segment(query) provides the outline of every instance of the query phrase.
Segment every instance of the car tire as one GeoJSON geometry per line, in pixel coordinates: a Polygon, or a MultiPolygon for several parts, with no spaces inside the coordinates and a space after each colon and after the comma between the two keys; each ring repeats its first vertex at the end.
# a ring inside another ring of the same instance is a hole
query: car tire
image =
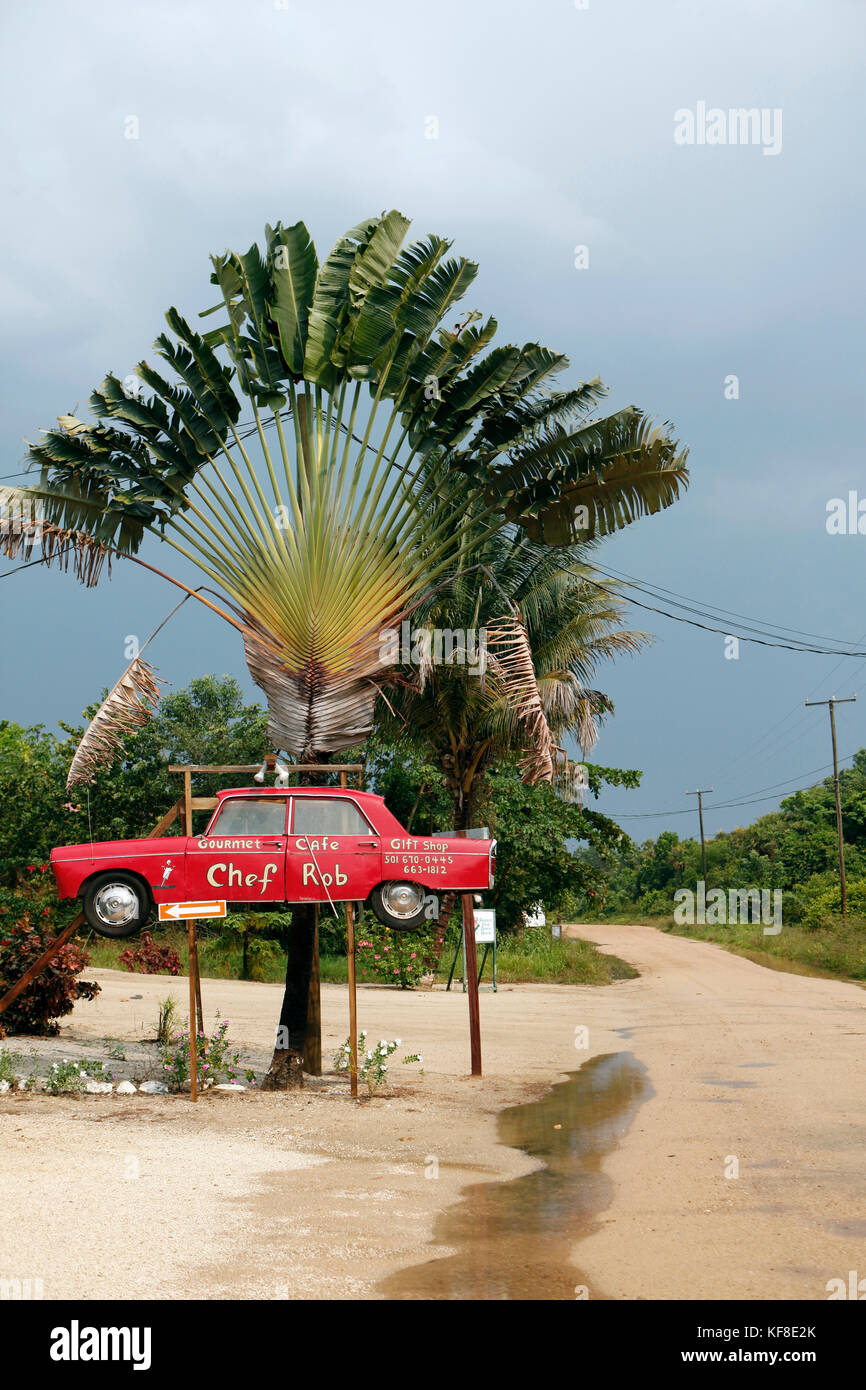
{"type": "Polygon", "coordinates": [[[84,914],[88,924],[98,935],[113,939],[120,939],[134,935],[144,926],[150,913],[151,901],[146,885],[132,874],[119,871],[98,874],[86,885],[82,902],[84,914]]]}
{"type": "Polygon", "coordinates": [[[375,915],[382,924],[396,931],[405,932],[419,929],[429,922],[425,912],[426,890],[421,884],[405,881],[389,881],[378,886],[370,895],[370,905],[375,915]]]}

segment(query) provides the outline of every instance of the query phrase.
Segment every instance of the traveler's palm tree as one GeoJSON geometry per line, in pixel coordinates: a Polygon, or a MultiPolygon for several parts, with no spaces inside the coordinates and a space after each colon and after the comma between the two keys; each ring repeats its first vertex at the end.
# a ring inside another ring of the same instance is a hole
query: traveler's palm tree
{"type": "MultiPolygon", "coordinates": [[[[155,347],[159,365],[141,361],[131,382],[110,374],[90,396],[91,421],[65,415],[28,452],[41,477],[31,487],[0,491],[5,519],[0,544],[8,557],[29,556],[34,546],[91,585],[115,556],[149,564],[137,553],[151,536],[193,561],[217,595],[196,594],[242,632],[250,672],[269,700],[269,741],[301,761],[320,761],[368,735],[378,692],[396,673],[382,658],[381,631],[395,626],[456,568],[461,545],[481,543],[511,524],[547,547],[603,535],[673,503],[687,483],[684,449],[633,406],[601,418],[593,412],[605,392],[598,379],[565,389],[557,384],[567,359],[537,344],[491,347],[496,321],[456,309],[477,275],[474,263],[450,255],[450,243],[435,235],[403,247],[409,222],[395,211],[364,222],[343,236],[320,265],[305,225],[268,227],[264,247],[212,257],[216,327],[199,334],[173,307],[155,347]]],[[[311,948],[311,908],[294,911],[282,1024],[288,1032],[274,1054],[268,1085],[299,1084],[311,948]]],[[[75,774],[86,780],[157,693],[148,664],[139,656],[114,688],[85,738],[75,774]]],[[[525,643],[512,654],[520,687],[525,691],[525,643]]]]}
{"type": "MultiPolygon", "coordinates": [[[[607,534],[676,500],[687,481],[684,450],[634,406],[601,418],[594,412],[605,391],[598,379],[567,388],[557,384],[567,359],[537,344],[490,347],[497,323],[455,308],[475,279],[476,265],[450,254],[450,243],[435,235],[403,247],[409,222],[395,211],[358,225],[339,240],[320,266],[305,225],[268,227],[264,247],[212,257],[216,326],[202,335],[173,308],[155,347],[160,366],[141,361],[131,382],[110,374],[90,396],[91,422],[64,415],[28,452],[40,480],[0,493],[6,516],[2,544],[7,556],[28,556],[39,540],[47,562],[59,561],[89,585],[97,582],[106,560],[137,555],[150,536],[189,558],[223,597],[203,599],[241,630],[252,676],[268,697],[271,743],[300,759],[321,758],[360,741],[371,729],[376,694],[394,673],[382,660],[380,637],[459,567],[460,549],[516,528],[540,548],[607,534]]],[[[120,686],[135,703],[148,678],[141,661],[120,686]]]]}

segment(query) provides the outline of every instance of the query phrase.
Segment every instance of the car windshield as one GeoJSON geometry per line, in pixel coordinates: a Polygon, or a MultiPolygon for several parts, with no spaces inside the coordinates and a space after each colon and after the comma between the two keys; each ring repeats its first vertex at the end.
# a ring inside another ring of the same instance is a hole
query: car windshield
{"type": "Polygon", "coordinates": [[[355,804],[348,799],[339,797],[325,798],[295,798],[293,817],[293,835],[371,835],[371,828],[355,804]]]}
{"type": "Polygon", "coordinates": [[[235,797],[225,801],[209,831],[210,835],[228,836],[247,835],[263,835],[280,836],[285,833],[287,797],[235,797]]]}

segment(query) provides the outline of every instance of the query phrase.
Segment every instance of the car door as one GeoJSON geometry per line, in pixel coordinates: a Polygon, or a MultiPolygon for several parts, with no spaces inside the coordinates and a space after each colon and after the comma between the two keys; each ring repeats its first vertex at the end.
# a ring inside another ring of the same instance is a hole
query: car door
{"type": "Polygon", "coordinates": [[[230,795],[223,799],[205,836],[187,840],[187,900],[222,899],[239,902],[285,902],[285,872],[288,795],[230,795]]]}
{"type": "Polygon", "coordinates": [[[289,902],[363,901],[381,879],[381,839],[351,795],[336,794],[332,796],[294,796],[292,800],[289,845],[286,861],[286,897],[289,902]]]}

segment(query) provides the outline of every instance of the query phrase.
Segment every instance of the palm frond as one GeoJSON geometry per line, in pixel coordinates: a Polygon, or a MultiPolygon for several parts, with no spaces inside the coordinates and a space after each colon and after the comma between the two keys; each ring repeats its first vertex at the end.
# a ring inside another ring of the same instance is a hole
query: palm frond
{"type": "Polygon", "coordinates": [[[152,667],[140,657],[136,657],[108,694],[83,735],[70,766],[66,784],[68,792],[75,785],[92,782],[99,767],[110,763],[122,748],[125,736],[146,724],[152,717],[160,696],[160,687],[164,682],[154,674],[152,667]]]}
{"type": "Polygon", "coordinates": [[[0,553],[12,560],[30,561],[35,549],[41,549],[41,557],[46,566],[56,565],[66,572],[71,571],[80,582],[90,588],[97,583],[105,564],[111,572],[111,551],[84,531],[66,528],[44,520],[43,509],[47,499],[30,490],[0,487],[0,553]]]}
{"type": "Polygon", "coordinates": [[[529,748],[521,763],[525,782],[552,781],[554,742],[539,692],[529,636],[518,614],[506,614],[487,623],[488,657],[490,668],[497,678],[508,705],[525,730],[529,748]]]}

